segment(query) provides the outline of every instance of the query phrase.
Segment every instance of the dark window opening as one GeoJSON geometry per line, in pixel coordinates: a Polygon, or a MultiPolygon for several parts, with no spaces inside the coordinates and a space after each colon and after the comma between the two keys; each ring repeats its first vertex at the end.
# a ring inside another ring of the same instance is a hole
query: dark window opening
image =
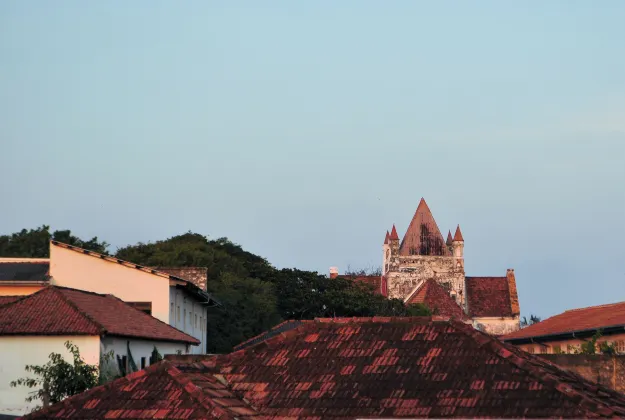
{"type": "Polygon", "coordinates": [[[141,369],[144,369],[146,366],[146,357],[141,357],[141,369]]]}
{"type": "Polygon", "coordinates": [[[152,313],[152,302],[125,302],[129,305],[149,315],[153,314],[152,313]]]}

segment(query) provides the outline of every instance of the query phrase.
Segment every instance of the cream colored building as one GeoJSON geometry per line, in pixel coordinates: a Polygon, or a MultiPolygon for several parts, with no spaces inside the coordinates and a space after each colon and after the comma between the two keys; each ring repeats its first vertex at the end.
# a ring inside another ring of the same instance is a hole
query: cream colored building
{"type": "Polygon", "coordinates": [[[0,259],[0,296],[22,295],[34,293],[49,284],[105,294],[111,294],[166,323],[198,339],[202,343],[193,349],[194,354],[205,354],[207,327],[207,308],[216,304],[208,293],[190,281],[155,269],[128,262],[56,241],[50,241],[50,259],[0,259]]]}

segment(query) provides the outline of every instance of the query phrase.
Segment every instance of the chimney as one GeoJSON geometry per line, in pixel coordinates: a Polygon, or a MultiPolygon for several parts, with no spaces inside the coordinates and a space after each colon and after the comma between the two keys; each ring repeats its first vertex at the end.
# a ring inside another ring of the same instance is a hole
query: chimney
{"type": "Polygon", "coordinates": [[[338,268],[336,267],[330,267],[330,278],[333,279],[338,277],[338,268]]]}

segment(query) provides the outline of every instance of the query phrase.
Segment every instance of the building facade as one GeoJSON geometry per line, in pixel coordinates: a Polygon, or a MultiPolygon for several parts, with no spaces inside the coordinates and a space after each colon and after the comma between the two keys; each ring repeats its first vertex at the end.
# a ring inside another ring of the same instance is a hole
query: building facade
{"type": "MultiPolygon", "coordinates": [[[[402,299],[405,303],[423,303],[424,289],[429,280],[433,280],[444,289],[455,303],[472,321],[476,328],[493,335],[503,335],[518,330],[520,311],[514,269],[509,269],[504,277],[468,277],[465,272],[464,253],[464,238],[458,224],[453,237],[450,230],[445,241],[425,200],[421,199],[417,209],[401,241],[395,225],[386,234],[382,249],[382,276],[359,276],[359,280],[374,284],[380,293],[390,298],[402,299]]],[[[337,275],[335,267],[331,271],[331,277],[337,275]]],[[[443,313],[443,315],[455,316],[455,313],[443,313]]]]}

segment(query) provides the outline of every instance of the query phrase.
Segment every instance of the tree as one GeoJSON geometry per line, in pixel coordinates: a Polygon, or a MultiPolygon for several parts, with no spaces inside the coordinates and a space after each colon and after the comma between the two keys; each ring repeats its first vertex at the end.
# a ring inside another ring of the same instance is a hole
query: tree
{"type": "Polygon", "coordinates": [[[62,401],[66,397],[80,393],[97,385],[100,381],[99,367],[85,363],[81,357],[77,346],[68,341],[64,345],[72,356],[72,363],[67,362],[60,353],[51,353],[47,364],[38,366],[29,364],[25,368],[26,372],[34,374],[36,377],[26,377],[10,382],[10,387],[24,386],[31,388],[39,388],[26,398],[27,403],[38,399],[42,401],[44,406],[62,401]]]}
{"type": "Polygon", "coordinates": [[[382,269],[380,266],[374,267],[375,266],[370,266],[366,268],[352,269],[349,265],[344,274],[347,276],[382,276],[382,269]]]}
{"type": "Polygon", "coordinates": [[[4,257],[43,258],[49,257],[49,241],[54,240],[90,250],[100,253],[107,254],[107,249],[109,245],[105,241],[100,242],[97,237],[85,241],[71,234],[71,230],[57,230],[50,234],[50,226],[43,225],[35,229],[23,229],[19,232],[8,235],[0,235],[0,256],[4,257]]]}
{"type": "Polygon", "coordinates": [[[522,319],[520,323],[520,327],[523,328],[528,327],[526,326],[532,325],[536,323],[541,322],[541,318],[532,314],[531,313],[529,320],[524,316],[522,319]]]}

